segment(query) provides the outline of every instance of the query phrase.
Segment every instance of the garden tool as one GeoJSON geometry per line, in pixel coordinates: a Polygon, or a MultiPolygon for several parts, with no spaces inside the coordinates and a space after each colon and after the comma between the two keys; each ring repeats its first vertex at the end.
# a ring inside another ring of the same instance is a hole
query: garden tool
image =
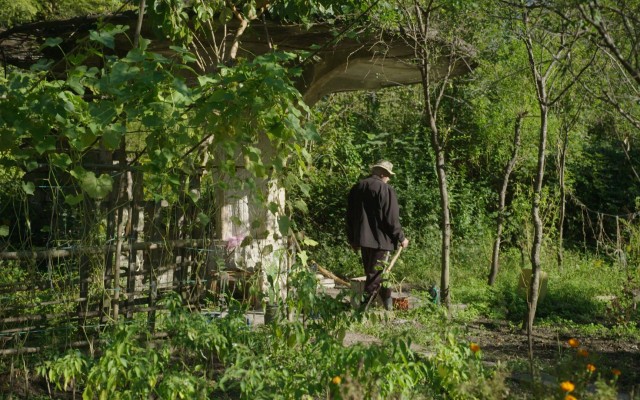
{"type": "MultiPolygon", "coordinates": [[[[400,246],[389,264],[384,268],[382,272],[382,277],[386,274],[391,271],[391,270],[395,264],[403,248],[404,247],[400,246]]],[[[377,296],[382,286],[382,284],[378,286],[378,287],[369,299],[364,309],[365,313],[368,309],[371,303],[377,296]]]]}

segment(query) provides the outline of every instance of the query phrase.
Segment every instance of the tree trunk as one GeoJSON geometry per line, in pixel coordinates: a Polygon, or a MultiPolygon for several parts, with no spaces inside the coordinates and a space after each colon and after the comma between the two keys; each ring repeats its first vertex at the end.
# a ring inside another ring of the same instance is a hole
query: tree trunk
{"type": "MultiPolygon", "coordinates": [[[[444,150],[439,146],[436,150],[436,164],[441,206],[441,230],[442,234],[441,253],[441,280],[440,284],[441,288],[441,300],[443,305],[450,311],[450,285],[449,283],[450,269],[451,225],[450,216],[450,204],[448,191],[447,178],[445,167],[445,159],[444,150]]],[[[437,140],[437,130],[432,130],[432,142],[435,148],[437,140]]]]}
{"type": "MultiPolygon", "coordinates": [[[[544,76],[540,71],[534,55],[534,48],[529,31],[524,39],[527,50],[530,68],[536,89],[537,100],[540,111],[540,125],[538,151],[537,172],[535,178],[531,212],[534,226],[534,235],[531,253],[531,259],[532,271],[527,302],[528,306],[528,313],[524,323],[527,333],[531,366],[531,371],[533,374],[533,325],[538,302],[541,262],[540,258],[543,236],[543,224],[540,214],[540,205],[545,166],[548,125],[549,100],[547,92],[547,80],[559,57],[555,58],[548,67],[544,76]]],[[[525,26],[528,25],[528,16],[525,12],[524,19],[525,26]]]]}
{"type": "Polygon", "coordinates": [[[488,285],[493,286],[499,270],[499,255],[502,236],[504,217],[504,212],[506,200],[506,194],[510,176],[515,166],[517,159],[517,155],[520,144],[522,120],[526,115],[526,112],[522,112],[517,117],[515,127],[512,155],[509,161],[505,167],[503,182],[499,195],[499,204],[497,220],[496,238],[495,239],[493,248],[491,269],[488,279],[488,285]]]}
{"type": "Polygon", "coordinates": [[[450,253],[452,233],[451,228],[450,205],[447,180],[445,150],[445,140],[438,126],[438,113],[447,88],[450,84],[453,68],[456,62],[456,58],[453,52],[447,55],[448,59],[447,71],[441,76],[435,77],[431,74],[434,66],[440,59],[441,55],[430,46],[429,33],[431,29],[430,23],[432,8],[422,8],[418,2],[414,2],[415,14],[417,18],[411,36],[415,45],[414,49],[421,75],[421,82],[424,98],[424,112],[425,122],[429,123],[431,145],[436,157],[436,169],[440,194],[441,212],[441,231],[442,235],[441,252],[441,279],[440,286],[441,302],[447,309],[449,318],[451,316],[450,287],[450,253]],[[438,83],[433,83],[436,78],[438,83]]]}
{"type": "Polygon", "coordinates": [[[557,261],[558,268],[562,271],[563,265],[563,250],[564,242],[563,244],[564,223],[566,207],[566,195],[565,178],[566,156],[568,141],[568,134],[569,128],[565,126],[562,147],[560,152],[559,167],[560,204],[558,230],[558,238],[557,261]]]}
{"type": "Polygon", "coordinates": [[[526,322],[527,333],[529,340],[529,350],[531,357],[533,353],[532,331],[538,300],[538,290],[540,278],[541,261],[540,259],[543,235],[543,223],[540,214],[540,206],[542,187],[544,176],[546,152],[546,146],[548,126],[548,109],[545,104],[540,104],[540,119],[541,125],[540,127],[538,153],[537,173],[535,178],[534,189],[532,204],[532,216],[534,227],[534,236],[531,255],[532,273],[531,281],[529,286],[528,309],[528,314],[526,322]]]}

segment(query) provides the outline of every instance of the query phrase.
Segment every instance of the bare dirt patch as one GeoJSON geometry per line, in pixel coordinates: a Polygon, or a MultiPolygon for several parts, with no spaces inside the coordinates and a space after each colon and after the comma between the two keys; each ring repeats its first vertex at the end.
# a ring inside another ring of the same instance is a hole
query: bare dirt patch
{"type": "MultiPolygon", "coordinates": [[[[580,342],[580,347],[586,350],[588,354],[585,358],[585,365],[592,362],[605,377],[612,377],[611,370],[616,369],[621,371],[618,382],[621,391],[628,393],[634,393],[640,397],[640,341],[626,338],[606,337],[585,337],[575,336],[580,342]]],[[[469,340],[478,343],[483,351],[483,359],[492,362],[528,362],[528,344],[526,332],[503,321],[479,320],[469,325],[469,340]]],[[[567,341],[573,336],[561,334],[555,329],[547,327],[535,327],[534,332],[534,338],[533,343],[535,359],[539,362],[548,365],[554,365],[564,355],[570,354],[577,351],[568,347],[567,341]]]]}

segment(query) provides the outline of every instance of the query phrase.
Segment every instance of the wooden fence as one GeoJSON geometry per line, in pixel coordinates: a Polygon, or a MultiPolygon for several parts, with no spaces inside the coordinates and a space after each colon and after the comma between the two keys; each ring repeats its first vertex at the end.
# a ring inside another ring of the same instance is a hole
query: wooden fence
{"type": "Polygon", "coordinates": [[[137,242],[132,244],[110,245],[69,249],[46,249],[0,253],[0,265],[10,265],[25,270],[33,269],[34,264],[42,270],[42,262],[85,268],[95,264],[86,261],[91,258],[108,259],[114,257],[118,249],[123,262],[118,263],[121,274],[115,274],[113,268],[98,269],[91,271],[80,271],[65,282],[46,281],[44,271],[24,275],[25,279],[10,285],[0,286],[0,356],[37,352],[48,347],[71,347],[88,346],[91,340],[96,339],[107,323],[124,319],[131,320],[145,313],[149,329],[153,333],[156,329],[156,312],[163,307],[157,303],[166,292],[173,291],[180,293],[184,301],[197,310],[205,299],[211,304],[217,300],[221,283],[232,284],[237,280],[251,280],[251,275],[237,271],[221,270],[219,260],[213,260],[212,255],[224,254],[225,250],[222,244],[206,240],[182,240],[163,242],[137,242]]]}
{"type": "MultiPolygon", "coordinates": [[[[21,250],[0,252],[0,269],[6,278],[0,286],[0,356],[39,352],[45,349],[89,346],[111,322],[145,318],[151,332],[156,333],[156,313],[163,308],[158,302],[169,291],[178,292],[186,304],[197,309],[205,300],[209,303],[217,301],[221,283],[245,282],[252,278],[251,274],[235,270],[228,258],[233,255],[222,241],[215,239],[215,217],[211,216],[212,223],[202,223],[202,209],[196,209],[185,194],[173,204],[144,200],[142,172],[126,167],[127,163],[115,156],[105,160],[103,152],[93,162],[101,163],[101,171],[106,171],[113,177],[114,187],[109,197],[97,202],[86,198],[81,205],[82,211],[74,222],[74,238],[66,238],[65,246],[32,248],[21,244],[21,250]]],[[[67,194],[64,190],[52,188],[48,170],[39,176],[33,175],[29,177],[40,191],[58,191],[61,199],[67,194]]],[[[52,214],[40,216],[52,221],[59,221],[61,209],[69,206],[59,202],[46,208],[52,214]]],[[[199,176],[190,178],[190,190],[199,191],[199,176]]],[[[39,199],[57,198],[48,194],[39,199]]],[[[64,176],[56,181],[64,183],[64,176]]]]}

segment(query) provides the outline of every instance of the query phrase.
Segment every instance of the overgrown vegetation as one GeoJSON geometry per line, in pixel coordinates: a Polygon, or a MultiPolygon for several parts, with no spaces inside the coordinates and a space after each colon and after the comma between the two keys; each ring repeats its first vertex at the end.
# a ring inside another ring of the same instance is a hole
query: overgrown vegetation
{"type": "Polygon", "coordinates": [[[170,45],[170,52],[154,51],[155,39],[106,18],[73,45],[54,36],[37,43],[46,55],[27,69],[3,64],[0,79],[0,227],[2,322],[1,339],[13,346],[0,362],[1,388],[15,396],[106,398],[276,398],[613,399],[620,390],[639,396],[640,290],[640,183],[637,142],[640,126],[638,44],[638,3],[631,1],[494,2],[420,1],[185,1],[37,2],[0,2],[0,27],[0,44],[25,22],[59,19],[147,5],[145,19],[170,45]],[[333,297],[320,292],[310,259],[346,280],[362,275],[359,257],[349,249],[343,233],[346,192],[381,157],[393,161],[403,226],[411,241],[388,280],[399,290],[410,291],[414,307],[408,311],[361,313],[348,306],[348,291],[333,297]],[[309,108],[297,88],[325,42],[299,52],[282,51],[268,43],[265,54],[240,55],[244,31],[268,19],[282,23],[323,24],[336,34],[330,42],[372,34],[384,41],[391,37],[412,49],[423,77],[421,85],[331,95],[309,108]],[[121,266],[123,257],[134,266],[135,251],[101,251],[64,258],[14,255],[34,248],[70,252],[80,248],[135,244],[135,205],[156,206],[151,246],[177,239],[211,239],[220,228],[214,217],[225,205],[219,193],[234,194],[262,211],[251,222],[232,215],[234,234],[212,258],[213,246],[190,247],[179,256],[193,265],[193,275],[174,278],[180,288],[154,304],[153,273],[139,278],[148,281],[149,314],[118,314],[119,304],[137,298],[127,291],[136,271],[121,266]],[[232,251],[269,239],[285,245],[277,252],[272,242],[258,250],[282,261],[276,267],[264,264],[239,302],[201,272],[227,273],[232,251]],[[499,210],[498,195],[511,154],[515,123],[521,123],[521,145],[508,183],[505,210],[499,210]],[[487,283],[499,211],[504,223],[499,273],[493,286],[487,283]],[[256,303],[277,310],[274,322],[255,327],[246,316],[256,303]],[[523,271],[533,269],[545,291],[537,302],[519,283],[523,271]],[[464,60],[470,72],[456,76],[442,73],[432,80],[430,73],[464,60]],[[448,312],[430,296],[442,283],[446,263],[448,312]],[[279,203],[264,183],[276,178],[287,191],[287,202],[279,203]],[[81,324],[80,315],[88,303],[99,306],[94,325],[81,324]],[[95,154],[108,154],[111,170],[95,164],[95,154]],[[517,338],[499,352],[501,335],[517,338]],[[529,350],[521,327],[529,320],[529,350]],[[443,262],[443,236],[452,248],[443,262]],[[221,41],[214,40],[217,31],[234,32],[221,41]],[[137,173],[140,194],[130,187],[137,173]],[[22,318],[33,326],[11,326],[22,318]],[[533,313],[539,338],[532,335],[533,313]],[[431,27],[442,36],[432,41],[431,27]],[[545,340],[533,353],[533,342],[545,340]]]}

